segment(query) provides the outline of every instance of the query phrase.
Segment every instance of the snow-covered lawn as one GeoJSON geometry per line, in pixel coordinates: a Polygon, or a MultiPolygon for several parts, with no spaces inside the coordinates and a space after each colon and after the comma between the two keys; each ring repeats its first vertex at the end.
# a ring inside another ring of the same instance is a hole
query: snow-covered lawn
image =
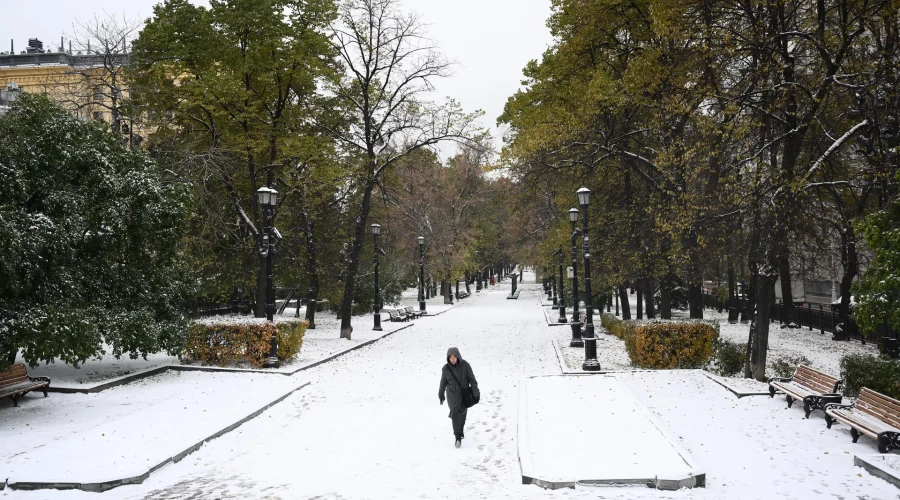
{"type": "Polygon", "coordinates": [[[676,448],[630,393],[613,375],[592,376],[561,376],[526,378],[520,391],[518,444],[523,476],[540,481],[541,486],[554,487],[574,486],[576,482],[649,484],[659,477],[694,485],[693,479],[702,473],[680,449],[676,448]]]}
{"type": "Polygon", "coordinates": [[[0,402],[0,478],[11,481],[88,482],[105,481],[139,475],[198,441],[239,420],[302,383],[303,379],[271,375],[171,371],[94,394],[52,394],[47,398],[32,393],[20,401],[20,408],[13,408],[6,402],[0,402]]]}
{"type": "MultiPolygon", "coordinates": [[[[639,499],[898,498],[899,489],[853,465],[853,455],[876,453],[873,441],[865,437],[852,444],[846,425],[826,429],[820,411],[807,420],[800,408],[787,409],[783,398],[749,397],[740,399],[698,371],[619,372],[614,375],[693,458],[706,475],[707,487],[668,492],[639,487],[548,491],[522,482],[516,435],[519,381],[524,377],[561,374],[553,342],[571,335],[567,327],[548,327],[538,300],[540,285],[525,285],[520,300],[505,300],[510,288],[501,286],[476,295],[440,316],[418,320],[416,326],[291,377],[264,376],[292,386],[307,380],[312,384],[230,433],[211,442],[181,462],[164,467],[140,485],[126,486],[99,495],[106,498],[151,499],[200,498],[482,498],[499,499],[596,498],[639,499]],[[482,391],[482,401],[470,410],[462,449],[454,449],[450,421],[437,396],[439,373],[449,346],[456,346],[472,365],[482,391]]],[[[12,413],[18,435],[2,435],[3,463],[17,453],[47,451],[48,470],[63,468],[63,457],[50,457],[56,443],[47,437],[38,449],[26,438],[31,426],[70,429],[69,444],[80,435],[106,432],[96,425],[81,432],[79,422],[113,422],[91,414],[109,407],[133,416],[114,435],[146,433],[148,425],[161,425],[155,407],[185,412],[202,401],[180,402],[179,390],[187,397],[205,386],[231,386],[231,393],[211,397],[210,404],[227,411],[237,401],[254,401],[263,379],[249,385],[247,374],[190,374],[181,374],[165,392],[175,399],[169,407],[162,395],[151,405],[138,403],[169,380],[160,376],[99,394],[95,397],[117,396],[117,403],[45,414],[39,408],[80,395],[28,398],[22,409],[0,408],[0,419],[12,413]],[[226,376],[236,378],[234,383],[199,382],[226,376]],[[17,417],[32,407],[38,412],[17,417]]],[[[599,416],[569,424],[586,426],[603,453],[623,431],[599,416]]],[[[6,491],[9,499],[97,499],[97,494],[77,491],[6,491]]],[[[138,438],[126,453],[146,454],[155,444],[138,438]]],[[[74,460],[100,453],[85,445],[74,460]]],[[[165,421],[181,423],[177,415],[165,421]]],[[[204,416],[191,414],[199,422],[204,416]]]]}

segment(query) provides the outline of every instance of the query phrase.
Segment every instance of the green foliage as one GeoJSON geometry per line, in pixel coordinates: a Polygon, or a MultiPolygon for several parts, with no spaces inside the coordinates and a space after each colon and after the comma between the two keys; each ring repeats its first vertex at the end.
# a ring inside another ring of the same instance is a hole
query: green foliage
{"type": "Polygon", "coordinates": [[[624,340],[634,332],[634,322],[621,320],[614,315],[605,313],[601,315],[601,326],[607,330],[611,334],[622,340],[624,340]]]}
{"type": "Polygon", "coordinates": [[[332,271],[340,246],[342,211],[335,209],[340,188],[346,181],[346,170],[330,142],[314,124],[333,126],[336,119],[318,89],[337,74],[327,30],[337,11],[332,0],[235,0],[210,2],[209,6],[197,6],[186,0],[167,0],[159,4],[134,43],[129,78],[135,91],[132,104],[155,131],[148,142],[156,154],[169,160],[179,179],[187,182],[191,189],[191,231],[182,243],[198,272],[202,294],[211,298],[228,297],[235,289],[260,292],[259,231],[263,228],[262,213],[255,200],[255,190],[269,181],[270,173],[281,195],[275,224],[286,236],[278,244],[279,257],[275,279],[286,286],[313,280],[305,263],[313,259],[312,272],[322,275],[332,271]]]}
{"type": "Polygon", "coordinates": [[[714,353],[711,361],[710,370],[721,376],[729,377],[738,374],[743,370],[744,366],[747,344],[736,343],[720,337],[716,343],[714,353]]]}
{"type": "Polygon", "coordinates": [[[865,273],[853,287],[854,294],[857,299],[852,311],[862,333],[867,336],[872,336],[876,329],[881,327],[885,318],[893,328],[900,330],[900,269],[900,203],[894,202],[886,208],[867,217],[856,225],[857,230],[864,236],[867,244],[874,255],[865,273]]]}
{"type": "Polygon", "coordinates": [[[718,324],[703,322],[631,321],[631,328],[625,330],[625,338],[626,348],[633,366],[654,369],[699,368],[705,365],[713,354],[716,342],[719,337],[718,324]]]}
{"type": "Polygon", "coordinates": [[[277,337],[278,346],[277,353],[278,358],[283,362],[290,361],[300,352],[306,330],[309,325],[309,321],[287,321],[277,323],[278,332],[277,337]]]}
{"type": "Polygon", "coordinates": [[[771,367],[776,377],[785,378],[792,376],[800,365],[810,365],[810,360],[802,355],[793,355],[783,354],[776,357],[771,363],[771,367]]]}
{"type": "Polygon", "coordinates": [[[200,362],[206,365],[227,366],[239,363],[248,363],[254,366],[261,367],[268,357],[273,329],[276,333],[278,341],[278,358],[283,362],[289,361],[300,351],[308,322],[304,321],[286,321],[275,323],[266,322],[231,324],[211,324],[195,323],[190,326],[184,355],[188,360],[200,362]]]}
{"type": "Polygon", "coordinates": [[[0,352],[0,364],[6,363],[6,354],[19,350],[28,364],[57,359],[73,365],[102,354],[137,357],[161,351],[181,354],[186,326],[182,303],[189,294],[190,272],[183,266],[177,245],[184,232],[185,194],[178,184],[165,181],[163,170],[145,153],[124,147],[120,137],[110,133],[104,125],[71,116],[44,96],[23,94],[8,114],[0,118],[0,352]]]}
{"type": "Polygon", "coordinates": [[[893,398],[900,399],[900,361],[863,354],[851,354],[841,358],[841,376],[844,380],[843,394],[848,397],[857,397],[862,388],[865,387],[893,398]]]}

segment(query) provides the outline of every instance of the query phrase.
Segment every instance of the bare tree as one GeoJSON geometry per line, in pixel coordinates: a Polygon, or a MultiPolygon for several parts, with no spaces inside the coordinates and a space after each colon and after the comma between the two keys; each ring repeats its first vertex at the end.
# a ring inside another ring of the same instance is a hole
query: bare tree
{"type": "Polygon", "coordinates": [[[59,52],[69,52],[70,63],[66,71],[50,74],[45,84],[48,92],[67,109],[85,118],[108,119],[112,132],[125,134],[129,144],[134,144],[133,117],[125,107],[130,91],[126,74],[130,60],[130,43],[137,35],[142,25],[140,21],[109,14],[73,25],[73,31],[69,36],[69,47],[61,46],[59,52]]]}
{"type": "Polygon", "coordinates": [[[429,39],[416,16],[400,12],[398,0],[348,0],[339,7],[338,19],[332,25],[332,42],[346,71],[344,76],[332,89],[335,98],[346,111],[347,121],[343,128],[332,128],[328,131],[352,154],[359,156],[361,164],[354,181],[361,195],[350,244],[346,256],[346,272],[341,310],[341,338],[351,338],[351,313],[360,256],[371,206],[373,190],[386,171],[412,152],[446,141],[467,142],[473,134],[478,114],[465,114],[453,100],[438,106],[427,100],[427,93],[434,91],[433,80],[448,76],[451,65],[439,52],[434,42],[429,39]]]}

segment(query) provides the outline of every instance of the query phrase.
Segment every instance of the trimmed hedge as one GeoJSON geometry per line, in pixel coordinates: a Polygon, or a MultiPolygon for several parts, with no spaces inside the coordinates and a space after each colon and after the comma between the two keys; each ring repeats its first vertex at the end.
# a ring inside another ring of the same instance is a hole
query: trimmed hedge
{"type": "Polygon", "coordinates": [[[609,314],[601,314],[601,326],[611,334],[623,340],[632,331],[632,322],[619,319],[615,315],[609,314]]]}
{"type": "Polygon", "coordinates": [[[713,354],[719,335],[718,324],[705,322],[679,322],[646,321],[642,322],[629,322],[632,326],[623,328],[626,348],[633,366],[655,369],[694,369],[704,367],[713,354]]]}
{"type": "Polygon", "coordinates": [[[860,391],[864,387],[896,399],[900,399],[900,361],[877,357],[872,355],[850,354],[841,358],[841,376],[844,380],[844,387],[843,394],[848,397],[857,397],[860,391]]]}
{"type": "Polygon", "coordinates": [[[244,362],[260,368],[268,357],[271,338],[274,329],[278,340],[278,358],[283,362],[288,361],[299,353],[308,322],[304,321],[287,321],[275,323],[217,324],[208,324],[196,323],[190,326],[185,351],[185,357],[190,360],[200,362],[205,365],[226,366],[244,362]]]}

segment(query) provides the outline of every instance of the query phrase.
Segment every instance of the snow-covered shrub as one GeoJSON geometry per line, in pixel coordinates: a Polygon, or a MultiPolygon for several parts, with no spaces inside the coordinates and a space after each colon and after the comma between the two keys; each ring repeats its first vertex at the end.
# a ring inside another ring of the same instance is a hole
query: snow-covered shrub
{"type": "Polygon", "coordinates": [[[719,337],[718,323],[695,321],[688,322],[672,321],[652,321],[629,321],[631,329],[626,329],[625,340],[626,348],[633,366],[644,368],[663,369],[688,368],[699,368],[705,365],[713,354],[716,341],[719,337]]]}
{"type": "Polygon", "coordinates": [[[308,321],[283,321],[277,323],[259,322],[237,323],[194,323],[189,329],[185,357],[191,361],[197,361],[207,365],[225,366],[245,362],[257,366],[262,366],[268,357],[271,337],[275,330],[278,340],[278,356],[281,361],[287,361],[299,352],[308,321]]]}
{"type": "Polygon", "coordinates": [[[843,395],[850,397],[857,397],[863,386],[893,398],[900,399],[900,361],[863,354],[850,354],[841,358],[841,376],[844,380],[843,395]]]}
{"type": "Polygon", "coordinates": [[[743,369],[747,345],[746,343],[741,344],[720,338],[716,343],[709,370],[721,376],[732,376],[739,373],[743,369]]]}
{"type": "Polygon", "coordinates": [[[810,365],[810,360],[802,355],[795,355],[783,354],[776,357],[771,363],[771,367],[776,377],[785,378],[793,376],[796,370],[799,365],[810,365]]]}

